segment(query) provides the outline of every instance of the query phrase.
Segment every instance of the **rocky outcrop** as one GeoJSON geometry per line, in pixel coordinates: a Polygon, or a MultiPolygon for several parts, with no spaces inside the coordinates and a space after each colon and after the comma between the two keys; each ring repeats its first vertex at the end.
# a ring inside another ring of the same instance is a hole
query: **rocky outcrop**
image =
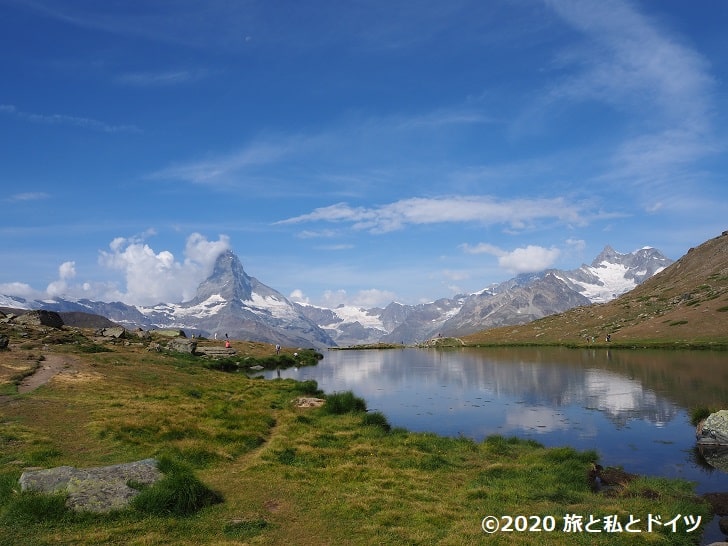
{"type": "Polygon", "coordinates": [[[63,327],[64,323],[61,317],[57,312],[44,310],[34,310],[23,314],[14,319],[15,324],[20,324],[34,326],[46,326],[59,329],[63,327]]]}
{"type": "Polygon", "coordinates": [[[79,469],[69,466],[64,466],[48,469],[24,471],[20,478],[21,491],[33,491],[43,493],[67,493],[67,506],[73,510],[102,513],[126,508],[139,491],[127,484],[151,485],[163,477],[163,473],[158,469],[156,459],[146,459],[139,461],[109,466],[84,469],[79,469]]]}

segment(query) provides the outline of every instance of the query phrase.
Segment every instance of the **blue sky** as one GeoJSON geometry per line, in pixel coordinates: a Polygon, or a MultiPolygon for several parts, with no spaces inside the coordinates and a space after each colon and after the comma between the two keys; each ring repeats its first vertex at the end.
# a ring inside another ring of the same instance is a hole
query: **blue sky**
{"type": "Polygon", "coordinates": [[[190,299],[221,250],[233,249],[248,273],[292,299],[329,306],[345,303],[369,307],[395,300],[411,304],[478,290],[521,273],[552,267],[568,269],[590,262],[608,243],[621,253],[652,245],[674,260],[728,228],[727,140],[728,2],[581,0],[401,1],[133,0],[112,3],[93,0],[0,0],[0,182],[0,293],[29,297],[60,296],[142,304],[190,299]]]}

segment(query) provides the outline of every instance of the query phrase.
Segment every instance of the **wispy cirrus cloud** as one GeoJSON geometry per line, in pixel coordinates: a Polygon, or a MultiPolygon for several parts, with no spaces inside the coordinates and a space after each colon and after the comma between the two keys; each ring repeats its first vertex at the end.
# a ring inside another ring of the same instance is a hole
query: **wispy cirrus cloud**
{"type": "Polygon", "coordinates": [[[555,63],[557,76],[529,112],[538,117],[544,112],[555,111],[561,106],[592,101],[607,105],[628,121],[621,140],[615,144],[611,160],[602,174],[595,177],[596,183],[608,183],[639,190],[646,207],[654,208],[654,201],[669,199],[664,195],[683,194],[682,188],[691,186],[677,183],[680,179],[701,177],[697,162],[720,151],[722,146],[715,143],[711,118],[715,105],[715,82],[706,59],[683,41],[665,24],[642,13],[633,4],[612,0],[547,0],[547,4],[560,19],[584,38],[562,52],[555,63]]]}
{"type": "Polygon", "coordinates": [[[290,152],[291,147],[283,142],[277,144],[262,141],[227,154],[218,154],[208,158],[175,164],[156,171],[148,175],[149,179],[166,180],[177,180],[197,184],[208,185],[229,184],[237,180],[241,174],[248,170],[282,161],[290,152]]]}
{"type": "Polygon", "coordinates": [[[115,125],[94,119],[84,117],[72,116],[61,114],[40,114],[27,112],[20,110],[13,105],[5,104],[0,104],[0,113],[12,116],[18,119],[32,123],[51,125],[59,125],[72,126],[95,131],[107,133],[140,133],[141,129],[134,125],[115,125]]]}
{"type": "Polygon", "coordinates": [[[22,193],[13,194],[6,197],[3,201],[10,202],[16,202],[33,201],[42,200],[50,198],[50,194],[43,192],[20,192],[22,193]]]}
{"type": "Polygon", "coordinates": [[[309,213],[275,222],[279,225],[319,222],[350,223],[355,230],[365,230],[375,233],[383,233],[401,229],[408,225],[415,225],[445,223],[476,223],[484,225],[504,224],[513,229],[524,229],[537,222],[546,221],[555,221],[566,224],[584,225],[591,213],[582,204],[570,203],[565,198],[500,200],[485,196],[451,196],[435,198],[409,198],[376,207],[353,207],[346,203],[340,203],[325,207],[318,208],[309,213]]]}
{"type": "Polygon", "coordinates": [[[191,83],[201,80],[207,77],[208,73],[206,70],[194,70],[182,69],[180,70],[172,70],[152,72],[133,72],[121,74],[115,78],[115,82],[125,85],[137,87],[162,87],[179,85],[191,83]]]}

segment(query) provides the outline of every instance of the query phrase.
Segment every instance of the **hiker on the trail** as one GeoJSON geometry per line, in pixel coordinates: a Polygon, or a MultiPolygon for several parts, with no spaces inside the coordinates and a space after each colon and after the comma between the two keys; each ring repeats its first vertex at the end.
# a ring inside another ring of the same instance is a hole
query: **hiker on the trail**
{"type": "Polygon", "coordinates": [[[275,347],[276,353],[276,355],[278,355],[280,354],[281,346],[278,344],[277,343],[275,347]]]}
{"type": "Polygon", "coordinates": [[[231,346],[229,339],[226,339],[225,344],[225,348],[230,348],[231,346]]]}

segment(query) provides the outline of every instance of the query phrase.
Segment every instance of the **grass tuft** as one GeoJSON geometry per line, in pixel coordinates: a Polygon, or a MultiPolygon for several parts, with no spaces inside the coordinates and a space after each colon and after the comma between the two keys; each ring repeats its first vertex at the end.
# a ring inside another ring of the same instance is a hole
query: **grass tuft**
{"type": "Polygon", "coordinates": [[[345,391],[343,392],[336,392],[326,396],[326,403],[323,407],[324,411],[329,414],[340,415],[348,413],[365,412],[366,410],[366,404],[365,400],[354,395],[352,391],[345,391]]]}
{"type": "Polygon", "coordinates": [[[392,428],[386,417],[382,412],[377,411],[375,412],[369,412],[364,415],[362,419],[362,424],[365,426],[371,426],[379,428],[386,432],[390,432],[392,428]]]}
{"type": "Polygon", "coordinates": [[[151,486],[141,491],[132,501],[132,507],[140,512],[157,515],[188,516],[193,514],[206,507],[222,502],[222,496],[210,489],[197,478],[189,467],[178,462],[166,456],[159,457],[158,467],[166,476],[151,486]]]}
{"type": "Polygon", "coordinates": [[[235,520],[227,523],[224,527],[224,533],[226,537],[239,540],[248,539],[252,538],[262,533],[270,525],[269,522],[264,519],[252,519],[250,520],[235,520]]]}
{"type": "Polygon", "coordinates": [[[36,492],[25,492],[17,493],[13,492],[0,517],[0,522],[7,524],[29,524],[53,521],[57,522],[67,519],[71,511],[66,507],[66,494],[44,494],[36,492]]]}

